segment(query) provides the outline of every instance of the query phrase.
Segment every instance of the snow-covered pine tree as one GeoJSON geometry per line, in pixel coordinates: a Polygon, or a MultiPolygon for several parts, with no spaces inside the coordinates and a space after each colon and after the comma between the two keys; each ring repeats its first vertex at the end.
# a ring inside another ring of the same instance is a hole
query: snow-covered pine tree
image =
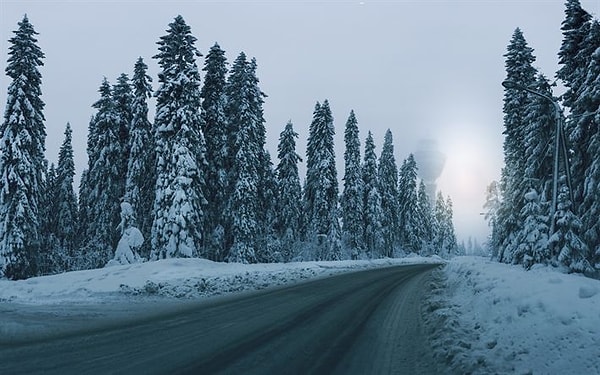
{"type": "Polygon", "coordinates": [[[45,275],[62,271],[61,267],[57,261],[57,256],[60,252],[57,237],[56,239],[57,225],[57,218],[56,213],[58,209],[57,190],[57,176],[55,164],[53,163],[47,168],[42,186],[42,193],[40,197],[39,209],[40,227],[40,250],[38,262],[38,275],[45,275]]]}
{"type": "Polygon", "coordinates": [[[296,152],[296,139],[299,135],[294,131],[292,122],[290,120],[280,135],[278,149],[278,155],[279,163],[276,170],[278,191],[277,210],[278,216],[276,226],[277,233],[282,242],[282,256],[284,261],[290,261],[295,254],[294,248],[299,239],[299,231],[301,227],[302,219],[302,194],[298,169],[298,163],[302,161],[300,157],[296,152]]]}
{"type": "Polygon", "coordinates": [[[518,245],[516,252],[511,255],[513,264],[521,264],[528,270],[532,265],[549,261],[550,257],[550,252],[548,246],[548,217],[544,214],[538,193],[532,188],[525,196],[526,203],[521,212],[521,215],[524,220],[524,227],[519,233],[517,237],[518,245]]]}
{"type": "Polygon", "coordinates": [[[205,205],[203,171],[206,147],[201,127],[200,107],[201,103],[200,90],[200,76],[195,58],[201,55],[194,45],[197,39],[191,34],[191,29],[179,14],[170,25],[166,34],[158,40],[159,52],[155,57],[162,71],[158,74],[160,86],[156,92],[157,106],[155,121],[157,152],[157,171],[156,196],[154,204],[154,219],[152,229],[152,259],[158,259],[177,257],[196,257],[203,254],[202,247],[205,205]]]}
{"type": "MultiPolygon", "coordinates": [[[[590,248],[590,263],[600,270],[600,219],[600,202],[597,197],[600,196],[600,132],[598,126],[600,123],[600,115],[596,114],[595,115],[587,114],[591,111],[597,111],[600,106],[600,48],[597,48],[593,55],[587,70],[588,72],[581,98],[586,101],[587,105],[585,116],[590,120],[590,124],[594,130],[590,134],[588,153],[591,157],[591,162],[590,166],[585,173],[585,180],[582,203],[580,211],[583,225],[582,229],[583,239],[590,248]]],[[[591,28],[591,33],[598,33],[600,30],[600,25],[598,21],[593,21],[591,28]]]]}
{"type": "Polygon", "coordinates": [[[131,107],[132,116],[129,131],[129,156],[127,171],[124,201],[129,203],[133,208],[137,227],[141,232],[145,240],[139,251],[141,257],[146,259],[150,258],[150,241],[153,217],[153,206],[155,199],[156,175],[156,153],[154,129],[148,118],[148,107],[147,100],[152,96],[151,77],[147,75],[147,66],[141,57],[135,62],[134,73],[132,81],[133,95],[131,107]]]}
{"type": "MultiPolygon", "coordinates": [[[[532,96],[522,89],[506,88],[504,95],[504,152],[504,159],[505,165],[502,171],[500,186],[502,194],[502,203],[498,211],[495,230],[500,248],[495,251],[498,255],[498,261],[504,261],[504,252],[512,253],[518,245],[514,240],[516,232],[522,227],[523,222],[519,215],[524,204],[522,197],[528,190],[527,182],[523,178],[527,161],[525,157],[525,138],[527,127],[527,117],[532,96]]],[[[536,69],[531,65],[535,60],[533,49],[529,47],[520,29],[518,27],[513,34],[505,55],[506,80],[527,87],[535,85],[536,69]]]]}
{"type": "Polygon", "coordinates": [[[364,161],[362,167],[363,189],[363,223],[364,233],[363,242],[365,246],[366,255],[371,259],[381,257],[383,242],[382,231],[382,219],[381,198],[378,189],[379,184],[377,170],[377,158],[375,152],[375,146],[372,134],[369,130],[365,143],[364,161]]]}
{"type": "Polygon", "coordinates": [[[413,155],[411,154],[404,160],[399,173],[398,202],[399,200],[399,232],[400,242],[404,250],[415,253],[420,251],[421,242],[418,236],[418,224],[416,220],[417,214],[417,166],[413,155]]]}
{"type": "Polygon", "coordinates": [[[118,132],[119,146],[121,150],[122,159],[120,163],[114,166],[114,167],[119,169],[119,175],[121,175],[123,180],[122,184],[125,186],[128,166],[131,143],[130,138],[130,132],[133,116],[132,108],[133,100],[133,94],[128,75],[122,72],[117,79],[117,83],[113,87],[112,93],[115,106],[115,111],[117,115],[119,128],[118,132]]]}
{"type": "Polygon", "coordinates": [[[333,117],[327,99],[321,104],[316,104],[312,122],[309,129],[309,135],[307,145],[307,174],[304,191],[304,195],[306,222],[306,234],[308,242],[316,242],[318,247],[316,260],[335,260],[341,257],[339,244],[341,233],[338,220],[338,189],[337,174],[335,162],[333,117]]]}
{"type": "Polygon", "coordinates": [[[266,170],[269,160],[264,149],[265,135],[263,114],[262,107],[264,94],[260,91],[255,73],[256,66],[255,61],[248,62],[245,54],[242,51],[233,64],[226,88],[227,98],[226,115],[230,130],[229,134],[230,138],[229,148],[232,156],[230,176],[230,193],[228,205],[228,227],[231,227],[228,241],[230,245],[226,259],[231,262],[252,263],[257,261],[257,246],[266,229],[261,227],[264,212],[260,212],[264,205],[264,192],[259,191],[261,187],[265,187],[266,170]]]}
{"type": "Polygon", "coordinates": [[[567,267],[572,272],[581,272],[592,271],[592,266],[588,263],[589,249],[579,236],[581,228],[581,221],[571,210],[572,203],[570,199],[569,189],[563,179],[559,190],[557,208],[555,214],[557,230],[550,238],[549,242],[553,260],[556,260],[567,267]]]}
{"type": "Polygon", "coordinates": [[[491,232],[488,238],[488,242],[487,246],[492,258],[494,259],[498,259],[498,251],[501,246],[501,241],[498,233],[499,227],[497,224],[498,211],[501,206],[501,193],[499,184],[497,181],[493,181],[486,187],[486,200],[483,207],[485,211],[484,219],[488,222],[488,226],[491,228],[491,232]]]}
{"type": "Polygon", "coordinates": [[[118,241],[119,237],[116,228],[120,220],[120,201],[124,193],[124,179],[123,170],[119,167],[123,161],[122,154],[123,150],[119,136],[120,120],[116,110],[116,106],[109,81],[105,77],[99,89],[100,99],[92,106],[98,110],[90,124],[90,133],[88,138],[94,139],[91,150],[88,150],[89,161],[88,170],[82,183],[83,191],[86,195],[82,197],[83,209],[82,216],[86,221],[86,232],[82,233],[85,237],[82,250],[83,262],[76,268],[94,268],[103,267],[112,257],[112,253],[118,241]]]}
{"type": "Polygon", "coordinates": [[[432,251],[433,234],[434,230],[433,225],[434,218],[433,217],[433,211],[425,185],[423,181],[420,181],[417,197],[417,220],[418,237],[421,242],[421,254],[426,255],[431,255],[432,251]]]}
{"type": "Polygon", "coordinates": [[[398,230],[398,169],[395,159],[392,132],[388,129],[385,134],[384,141],[378,167],[379,192],[381,197],[382,219],[382,231],[383,247],[382,255],[386,257],[392,257],[394,248],[397,242],[398,238],[397,234],[398,230]]]}
{"type": "Polygon", "coordinates": [[[56,211],[52,214],[56,216],[56,229],[55,234],[63,254],[69,257],[74,256],[77,232],[77,217],[78,211],[77,200],[73,186],[75,173],[74,158],[72,143],[72,130],[70,124],[67,123],[64,134],[64,140],[59,150],[58,165],[56,171],[55,192],[56,211]]]}
{"type": "Polygon", "coordinates": [[[203,70],[205,73],[204,84],[201,91],[202,105],[203,130],[206,142],[207,153],[206,158],[208,163],[205,176],[207,206],[206,215],[205,244],[208,258],[212,260],[223,261],[226,255],[225,233],[226,227],[225,211],[228,198],[228,172],[231,168],[228,141],[228,128],[225,110],[227,99],[225,91],[227,70],[225,53],[216,42],[206,56],[205,63],[203,70]]]}
{"type": "Polygon", "coordinates": [[[342,237],[345,248],[349,251],[353,259],[357,257],[364,249],[363,239],[364,235],[363,184],[360,154],[360,144],[358,124],[354,111],[351,111],[345,126],[345,131],[344,135],[345,147],[344,159],[345,163],[344,184],[344,188],[340,203],[341,206],[343,226],[342,231],[342,237]]]}
{"type": "Polygon", "coordinates": [[[591,133],[595,129],[595,125],[591,123],[592,117],[584,115],[589,107],[587,98],[582,98],[582,92],[586,89],[585,82],[591,57],[598,45],[598,41],[590,40],[591,33],[592,16],[582,8],[579,0],[566,0],[565,18],[562,24],[563,40],[558,54],[560,67],[556,75],[563,83],[567,90],[562,96],[563,104],[569,108],[569,116],[565,125],[565,133],[574,156],[571,161],[571,186],[574,199],[573,207],[577,208],[576,213],[579,214],[583,196],[585,175],[594,156],[589,153],[589,145],[591,133]]]}
{"type": "Polygon", "coordinates": [[[41,76],[38,67],[43,65],[44,54],[37,44],[36,31],[25,15],[10,41],[9,55],[5,72],[12,81],[8,86],[7,101],[3,122],[0,126],[0,274],[12,279],[23,279],[35,275],[37,271],[36,259],[38,258],[40,242],[40,228],[39,205],[42,193],[43,175],[46,166],[44,156],[46,135],[43,112],[44,104],[41,98],[41,76]]]}
{"type": "Polygon", "coordinates": [[[436,198],[433,214],[433,236],[432,251],[434,255],[443,256],[443,249],[445,248],[446,238],[445,228],[446,203],[442,194],[441,191],[438,191],[436,198]]]}
{"type": "Polygon", "coordinates": [[[448,254],[448,258],[456,255],[460,255],[458,247],[453,220],[453,203],[449,195],[446,199],[445,209],[446,207],[445,218],[445,233],[446,235],[445,248],[443,249],[444,253],[448,254]]]}

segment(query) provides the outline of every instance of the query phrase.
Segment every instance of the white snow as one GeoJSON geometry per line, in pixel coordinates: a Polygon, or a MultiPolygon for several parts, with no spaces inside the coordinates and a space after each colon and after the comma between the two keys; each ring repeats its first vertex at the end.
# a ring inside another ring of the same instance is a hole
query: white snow
{"type": "Polygon", "coordinates": [[[600,374],[600,281],[575,274],[564,274],[552,268],[538,265],[526,272],[521,266],[511,266],[476,257],[460,257],[452,260],[440,272],[436,292],[425,308],[430,326],[441,328],[434,340],[435,351],[438,359],[450,364],[457,373],[492,374],[502,373],[529,374],[600,374]]]}
{"type": "Polygon", "coordinates": [[[218,295],[237,291],[259,289],[359,269],[415,263],[442,263],[441,258],[429,258],[414,257],[399,259],[382,259],[367,261],[335,261],[257,264],[219,263],[197,258],[177,258],[141,263],[113,266],[100,269],[70,272],[49,276],[38,277],[18,281],[0,280],[0,302],[9,302],[31,304],[58,304],[67,302],[84,303],[102,302],[112,298],[120,298],[128,295],[151,296],[166,296],[184,298],[191,298],[218,295]]]}

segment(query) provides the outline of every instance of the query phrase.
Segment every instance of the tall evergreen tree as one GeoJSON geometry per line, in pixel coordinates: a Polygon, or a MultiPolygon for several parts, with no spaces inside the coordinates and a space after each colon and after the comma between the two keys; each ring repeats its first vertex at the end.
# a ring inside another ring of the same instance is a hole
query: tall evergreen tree
{"type": "Polygon", "coordinates": [[[82,196],[81,203],[85,204],[80,215],[86,219],[86,228],[83,250],[84,263],[76,268],[95,268],[104,266],[112,257],[112,253],[117,243],[119,235],[116,229],[120,220],[120,201],[124,193],[124,179],[123,170],[119,167],[123,161],[122,154],[122,149],[119,136],[120,120],[109,82],[105,77],[99,89],[100,99],[92,106],[98,110],[91,121],[89,139],[95,139],[89,154],[88,171],[85,176],[86,180],[81,183],[86,196],[82,196]]]}
{"type": "Polygon", "coordinates": [[[156,151],[154,129],[148,118],[148,107],[147,100],[152,96],[151,77],[147,75],[147,66],[141,57],[136,62],[134,68],[134,75],[132,81],[133,95],[131,107],[131,123],[129,127],[129,159],[128,159],[124,201],[129,202],[133,208],[137,226],[146,240],[138,252],[144,258],[150,258],[150,240],[153,217],[153,206],[155,199],[156,175],[156,151]]]}
{"type": "Polygon", "coordinates": [[[592,155],[588,153],[591,126],[589,117],[580,115],[585,113],[585,105],[581,105],[579,98],[584,89],[587,67],[597,44],[587,39],[590,31],[591,15],[582,8],[579,0],[566,0],[565,18],[562,23],[563,39],[560,50],[558,54],[560,67],[557,73],[557,78],[561,79],[567,90],[562,96],[564,105],[570,108],[570,117],[566,123],[566,135],[575,156],[572,161],[571,170],[573,194],[575,199],[574,206],[578,207],[582,199],[585,170],[589,167],[592,155]]]}
{"type": "Polygon", "coordinates": [[[278,195],[277,206],[278,217],[276,227],[278,236],[282,239],[282,245],[283,259],[288,262],[294,254],[293,247],[299,239],[299,231],[301,227],[302,217],[302,195],[299,175],[298,170],[298,163],[302,161],[300,157],[296,152],[296,139],[299,135],[294,130],[290,120],[280,135],[278,149],[278,155],[279,163],[276,170],[277,176],[278,195]]]}
{"type": "Polygon", "coordinates": [[[231,70],[226,89],[228,101],[226,109],[227,119],[230,129],[231,170],[230,175],[230,198],[228,204],[228,226],[231,227],[227,259],[233,262],[250,263],[258,261],[257,254],[257,245],[267,231],[261,224],[265,224],[265,191],[260,191],[261,188],[270,189],[267,185],[266,181],[269,174],[270,160],[264,149],[265,136],[264,121],[262,106],[264,95],[258,87],[258,80],[255,74],[256,64],[254,60],[248,62],[245,54],[242,52],[235,61],[231,70]]]}
{"type": "Polygon", "coordinates": [[[115,110],[118,121],[118,144],[122,156],[120,163],[114,166],[119,171],[118,173],[123,179],[122,184],[125,186],[131,144],[130,139],[130,133],[133,116],[132,110],[133,98],[132,88],[127,74],[123,73],[117,78],[117,82],[113,87],[112,93],[115,106],[115,110]]]}
{"type": "Polygon", "coordinates": [[[206,184],[206,198],[208,202],[207,208],[206,235],[205,242],[209,259],[220,261],[224,260],[226,253],[225,237],[226,223],[224,215],[228,198],[227,194],[228,188],[228,172],[231,168],[228,141],[228,127],[226,115],[226,105],[227,99],[225,89],[226,85],[227,61],[224,52],[216,42],[206,56],[204,68],[205,75],[204,84],[201,91],[202,103],[202,114],[207,153],[206,184]]]}
{"type": "Polygon", "coordinates": [[[368,258],[376,258],[380,257],[383,244],[382,231],[382,221],[381,198],[378,189],[379,184],[377,172],[377,158],[375,152],[375,146],[371,132],[369,130],[365,145],[364,162],[362,167],[363,189],[363,221],[364,235],[363,240],[368,258]]]}
{"type": "Polygon", "coordinates": [[[152,230],[152,258],[191,257],[202,255],[202,233],[205,217],[204,212],[205,206],[203,172],[206,148],[201,126],[200,107],[201,103],[200,90],[200,76],[195,58],[201,55],[194,45],[197,39],[191,34],[191,30],[182,17],[178,15],[170,25],[167,33],[158,40],[159,52],[155,57],[161,69],[158,77],[160,86],[156,93],[157,105],[155,121],[157,149],[157,171],[156,196],[154,206],[154,218],[152,230]]]}
{"type": "Polygon", "coordinates": [[[39,207],[40,229],[40,251],[38,259],[38,274],[45,275],[55,273],[60,268],[57,256],[60,252],[58,241],[56,236],[58,223],[56,213],[58,210],[59,202],[57,199],[57,176],[55,164],[53,162],[46,170],[41,192],[39,207]]]}
{"type": "Polygon", "coordinates": [[[430,255],[432,252],[432,244],[434,232],[434,222],[433,211],[425,185],[423,181],[420,181],[417,197],[417,230],[418,228],[417,235],[421,242],[421,253],[425,255],[430,255]]]}
{"type": "Polygon", "coordinates": [[[557,260],[568,268],[573,272],[580,272],[591,271],[592,268],[588,261],[589,255],[589,249],[586,244],[582,241],[579,235],[581,228],[581,222],[577,215],[572,212],[571,208],[572,204],[568,188],[563,180],[558,196],[557,210],[555,214],[556,218],[557,231],[552,236],[549,240],[553,260],[557,260]]]}
{"type": "MultiPolygon", "coordinates": [[[[512,253],[518,245],[515,241],[515,235],[522,226],[523,222],[519,214],[524,204],[522,197],[528,190],[527,181],[523,179],[527,160],[525,158],[525,139],[527,124],[528,107],[531,101],[531,95],[523,90],[512,88],[506,88],[504,96],[504,156],[505,166],[502,171],[500,186],[502,194],[502,204],[497,213],[496,232],[499,248],[496,252],[500,261],[504,261],[504,252],[512,253]]],[[[505,55],[506,79],[517,84],[528,87],[535,84],[536,70],[532,65],[535,60],[533,49],[529,47],[520,29],[518,27],[513,34],[505,55]]]]}
{"type": "Polygon", "coordinates": [[[0,127],[0,272],[12,279],[21,279],[36,275],[36,260],[39,252],[40,230],[39,205],[45,167],[44,155],[46,134],[43,114],[44,104],[41,98],[41,76],[38,67],[43,65],[44,54],[37,44],[36,31],[25,15],[10,41],[9,56],[5,72],[12,81],[9,85],[4,119],[0,127]]]}
{"type": "Polygon", "coordinates": [[[381,197],[382,219],[383,256],[392,257],[394,247],[398,239],[399,216],[398,218],[398,170],[394,155],[393,136],[389,129],[386,131],[378,168],[379,192],[381,197]]]}
{"type": "Polygon", "coordinates": [[[60,148],[59,152],[55,186],[56,186],[56,211],[52,214],[56,216],[57,223],[56,226],[56,237],[62,250],[64,251],[65,255],[74,256],[75,244],[77,234],[77,219],[78,211],[77,200],[73,185],[75,173],[74,158],[72,143],[72,132],[70,124],[67,123],[64,134],[64,140],[60,148]]]}
{"type": "Polygon", "coordinates": [[[345,146],[344,161],[345,159],[344,190],[341,198],[342,222],[343,220],[342,237],[346,247],[354,259],[364,248],[363,239],[364,235],[363,204],[363,182],[360,155],[360,147],[359,132],[357,120],[353,110],[351,112],[345,126],[345,135],[344,133],[345,146]]]}
{"type": "Polygon", "coordinates": [[[319,248],[316,256],[317,260],[334,260],[340,258],[340,238],[341,232],[339,227],[337,207],[338,188],[336,167],[335,162],[333,117],[327,100],[322,105],[316,104],[312,122],[309,129],[309,136],[307,144],[307,175],[305,183],[304,194],[307,236],[308,241],[317,241],[319,248]]]}
{"type": "Polygon", "coordinates": [[[399,222],[400,226],[399,230],[400,242],[404,249],[411,252],[420,252],[421,243],[418,236],[417,210],[417,166],[413,155],[411,154],[404,160],[399,173],[399,185],[398,189],[399,193],[399,222]]]}

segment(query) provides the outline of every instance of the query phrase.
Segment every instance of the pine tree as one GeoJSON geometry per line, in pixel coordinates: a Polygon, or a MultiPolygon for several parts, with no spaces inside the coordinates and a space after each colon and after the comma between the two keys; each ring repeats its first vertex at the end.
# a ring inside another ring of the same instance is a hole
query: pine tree
{"type": "Polygon", "coordinates": [[[205,143],[201,127],[202,121],[200,114],[200,75],[195,60],[200,54],[194,45],[197,39],[191,34],[191,30],[182,17],[178,15],[170,25],[167,34],[158,40],[159,52],[155,57],[161,69],[158,77],[160,86],[156,93],[157,103],[155,122],[157,149],[157,171],[156,196],[154,206],[154,219],[152,229],[152,258],[191,257],[202,255],[202,232],[204,225],[204,210],[206,203],[203,191],[204,185],[202,169],[205,163],[205,143]]]}
{"type": "Polygon", "coordinates": [[[226,95],[225,91],[227,70],[225,53],[216,42],[206,56],[204,68],[205,75],[204,84],[201,91],[202,105],[203,130],[206,141],[207,157],[208,164],[206,170],[206,198],[208,202],[206,214],[206,235],[205,242],[209,259],[223,261],[226,254],[225,234],[226,228],[226,221],[224,214],[228,198],[227,194],[228,188],[228,172],[231,168],[228,141],[228,126],[226,116],[226,95]]]}
{"type": "Polygon", "coordinates": [[[231,262],[252,263],[258,261],[257,254],[257,248],[259,243],[268,233],[271,228],[267,228],[265,202],[269,187],[270,173],[270,159],[264,150],[265,136],[264,122],[262,106],[264,95],[258,87],[258,80],[256,76],[256,64],[254,60],[248,62],[243,51],[235,61],[231,70],[226,89],[228,101],[226,109],[227,119],[230,129],[230,147],[232,159],[231,163],[230,186],[230,198],[228,204],[228,226],[230,227],[229,252],[226,259],[231,262]]]}
{"type": "Polygon", "coordinates": [[[416,218],[417,226],[417,236],[421,242],[421,253],[424,255],[430,255],[432,252],[433,230],[434,232],[433,223],[433,211],[425,185],[423,181],[420,181],[417,197],[417,214],[416,218]]]}
{"type": "Polygon", "coordinates": [[[561,79],[567,90],[562,96],[564,105],[570,108],[570,118],[566,124],[565,134],[576,157],[572,160],[571,169],[573,195],[575,199],[574,205],[578,206],[581,201],[584,187],[584,174],[590,164],[592,155],[588,154],[588,150],[590,134],[590,119],[586,116],[581,116],[585,111],[585,106],[581,106],[579,98],[584,87],[584,82],[588,65],[597,44],[586,39],[590,32],[591,15],[581,7],[579,0],[566,0],[565,19],[562,23],[563,39],[561,47],[558,54],[560,67],[557,73],[557,78],[561,79]]]}
{"type": "Polygon", "coordinates": [[[85,176],[86,180],[81,182],[86,195],[82,197],[83,209],[82,216],[86,221],[86,230],[82,257],[86,261],[76,268],[96,268],[104,266],[112,257],[112,253],[118,241],[119,234],[116,229],[120,220],[120,201],[124,193],[124,179],[123,170],[119,167],[123,161],[122,152],[122,147],[119,136],[120,124],[120,119],[116,109],[116,105],[109,82],[105,77],[99,89],[100,99],[92,106],[98,110],[91,121],[89,138],[94,139],[91,150],[88,150],[89,154],[88,171],[85,176]]]}
{"type": "Polygon", "coordinates": [[[553,260],[557,260],[568,268],[572,272],[582,272],[591,271],[592,268],[588,261],[589,254],[589,249],[579,236],[581,228],[581,221],[571,210],[572,203],[570,199],[569,190],[563,180],[558,196],[557,210],[555,215],[557,230],[549,240],[553,260]]]}
{"type": "Polygon", "coordinates": [[[518,241],[519,245],[516,251],[512,256],[512,262],[516,264],[522,264],[527,270],[533,265],[539,263],[544,263],[548,261],[550,257],[548,246],[548,217],[544,215],[538,193],[532,188],[525,196],[526,203],[521,212],[524,222],[524,228],[519,234],[518,241]]]}
{"type": "Polygon", "coordinates": [[[132,80],[133,94],[131,108],[132,116],[129,131],[129,158],[127,166],[124,201],[132,204],[137,227],[141,232],[145,240],[139,251],[141,256],[146,259],[150,257],[150,243],[153,215],[153,206],[155,199],[156,175],[156,155],[154,129],[148,118],[148,107],[147,100],[152,96],[151,77],[147,75],[147,66],[141,57],[136,62],[134,68],[134,75],[132,80]]]}
{"type": "MultiPolygon", "coordinates": [[[[522,198],[528,190],[527,182],[523,179],[527,161],[525,157],[525,138],[527,126],[528,107],[531,101],[531,95],[523,90],[512,88],[506,88],[504,96],[504,133],[505,137],[504,146],[504,156],[505,166],[502,171],[500,186],[502,194],[502,204],[498,211],[495,230],[499,248],[494,252],[498,252],[498,261],[504,261],[504,253],[513,253],[518,245],[515,241],[515,234],[524,225],[519,214],[524,204],[522,198]]],[[[527,87],[535,85],[536,70],[532,65],[535,60],[533,49],[529,47],[520,29],[517,27],[507,48],[505,65],[507,74],[506,80],[527,87]]]]}
{"type": "Polygon", "coordinates": [[[44,104],[41,98],[41,76],[38,67],[43,65],[44,54],[37,44],[36,31],[25,15],[10,41],[9,56],[5,72],[12,80],[8,88],[7,103],[4,115],[4,120],[0,126],[0,273],[12,279],[22,279],[35,275],[37,271],[36,258],[38,257],[40,242],[40,220],[39,213],[45,163],[44,156],[46,135],[43,114],[44,104]]]}
{"type": "Polygon", "coordinates": [[[442,194],[439,190],[436,196],[433,218],[433,255],[443,256],[443,250],[446,246],[445,247],[446,240],[445,225],[447,208],[446,210],[446,203],[442,194]]]}
{"type": "Polygon", "coordinates": [[[399,230],[400,242],[404,249],[413,252],[420,252],[421,241],[418,237],[418,231],[416,219],[417,215],[417,166],[413,155],[411,153],[408,158],[404,160],[399,173],[399,185],[398,189],[399,193],[399,230]]]}
{"type": "Polygon", "coordinates": [[[444,217],[446,222],[444,222],[446,238],[445,244],[444,253],[448,254],[448,257],[451,257],[455,255],[460,255],[459,252],[453,221],[453,204],[450,196],[448,196],[445,205],[446,209],[444,217]]]}
{"type": "Polygon", "coordinates": [[[364,162],[362,167],[363,189],[363,205],[364,209],[363,220],[364,235],[363,240],[368,258],[376,258],[380,257],[383,243],[382,232],[382,219],[381,198],[378,189],[379,184],[377,172],[377,158],[375,152],[375,146],[371,132],[369,130],[365,145],[364,162]]]}
{"type": "Polygon", "coordinates": [[[283,261],[290,261],[294,255],[293,247],[300,240],[299,231],[301,227],[302,217],[302,195],[299,175],[298,170],[298,162],[303,161],[296,152],[296,139],[299,135],[294,130],[290,120],[280,135],[278,149],[278,155],[279,163],[276,170],[277,176],[278,196],[277,207],[278,217],[276,227],[278,236],[282,239],[282,243],[283,261]]]}
{"type": "Polygon", "coordinates": [[[312,122],[309,129],[309,136],[307,144],[307,175],[305,183],[304,194],[306,222],[306,234],[309,241],[317,243],[318,248],[315,260],[335,260],[341,257],[339,245],[341,232],[339,227],[337,201],[338,189],[333,136],[334,136],[333,117],[327,100],[322,105],[316,104],[312,122]]]}
{"type": "Polygon", "coordinates": [[[364,211],[363,208],[363,184],[360,155],[360,145],[358,124],[353,110],[351,112],[345,126],[345,149],[344,158],[345,162],[344,185],[344,190],[340,202],[342,213],[342,219],[343,223],[342,234],[346,248],[350,251],[352,258],[356,258],[358,254],[362,252],[364,247],[363,242],[364,233],[363,216],[364,211]]]}
{"type": "Polygon", "coordinates": [[[383,256],[392,257],[394,247],[398,240],[397,232],[399,227],[398,206],[398,170],[394,155],[393,137],[391,131],[388,129],[385,134],[384,141],[378,167],[379,191],[381,196],[382,222],[383,256]]]}
{"type": "Polygon", "coordinates": [[[54,214],[57,221],[55,234],[61,249],[66,256],[74,256],[76,236],[78,235],[77,230],[77,217],[78,211],[77,200],[73,185],[75,173],[74,158],[72,143],[72,132],[70,124],[67,123],[64,134],[64,140],[60,148],[59,152],[55,186],[56,192],[55,197],[57,206],[54,214]]]}
{"type": "Polygon", "coordinates": [[[122,156],[120,162],[114,166],[123,180],[122,184],[125,186],[126,180],[127,170],[131,145],[130,138],[130,133],[133,116],[132,110],[133,98],[132,88],[130,84],[128,75],[122,72],[117,79],[117,83],[113,87],[112,93],[115,106],[115,110],[118,121],[118,144],[122,156]]]}
{"type": "Polygon", "coordinates": [[[60,247],[56,238],[57,228],[57,218],[56,213],[58,210],[59,202],[57,199],[57,175],[55,166],[52,162],[45,172],[45,177],[42,186],[42,192],[40,198],[39,209],[41,246],[38,261],[38,275],[45,275],[55,273],[62,271],[64,267],[59,264],[57,257],[60,253],[60,247]]]}

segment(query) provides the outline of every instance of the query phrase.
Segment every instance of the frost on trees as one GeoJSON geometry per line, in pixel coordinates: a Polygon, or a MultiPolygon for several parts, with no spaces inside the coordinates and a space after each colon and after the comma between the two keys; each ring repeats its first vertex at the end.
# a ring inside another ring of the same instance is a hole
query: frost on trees
{"type": "Polygon", "coordinates": [[[110,260],[106,266],[123,265],[127,264],[138,263],[142,261],[142,259],[137,252],[144,242],[144,238],[140,230],[135,225],[134,211],[132,206],[127,202],[121,202],[121,221],[117,229],[121,232],[121,237],[117,245],[114,258],[110,260]]]}
{"type": "Polygon", "coordinates": [[[159,259],[177,257],[196,257],[202,255],[202,230],[204,226],[204,210],[206,203],[203,191],[204,180],[201,168],[205,163],[205,142],[201,128],[202,120],[200,116],[200,77],[195,59],[201,55],[194,45],[196,38],[191,35],[191,30],[180,15],[169,25],[168,34],[159,39],[159,53],[155,56],[162,71],[159,75],[160,86],[156,93],[157,101],[155,124],[158,160],[157,167],[156,195],[154,205],[154,219],[152,229],[152,259],[159,259]]]}
{"type": "Polygon", "coordinates": [[[3,121],[0,127],[0,273],[12,279],[20,279],[32,276],[37,272],[36,265],[40,243],[40,227],[39,206],[43,185],[45,140],[46,136],[43,111],[44,104],[41,98],[41,75],[38,69],[43,63],[44,54],[36,44],[36,32],[26,15],[9,41],[10,45],[6,73],[12,80],[8,87],[7,102],[3,121]]]}

